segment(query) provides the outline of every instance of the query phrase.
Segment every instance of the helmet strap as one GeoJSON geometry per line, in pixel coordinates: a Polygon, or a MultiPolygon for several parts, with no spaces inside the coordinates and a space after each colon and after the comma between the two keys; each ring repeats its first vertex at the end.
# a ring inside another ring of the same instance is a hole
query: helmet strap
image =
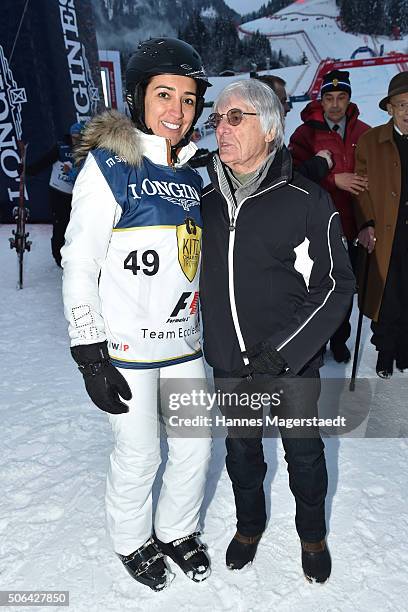
{"type": "Polygon", "coordinates": [[[145,121],[144,104],[146,89],[148,81],[144,81],[137,84],[134,92],[132,96],[132,103],[133,107],[131,111],[132,119],[137,129],[147,134],[153,134],[152,130],[146,126],[145,121]]]}

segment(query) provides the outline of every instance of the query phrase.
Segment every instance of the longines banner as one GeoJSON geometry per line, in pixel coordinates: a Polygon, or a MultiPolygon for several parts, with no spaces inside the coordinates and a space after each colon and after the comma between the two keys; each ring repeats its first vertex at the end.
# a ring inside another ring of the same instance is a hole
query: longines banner
{"type": "MultiPolygon", "coordinates": [[[[28,142],[27,157],[28,164],[39,159],[69,132],[70,125],[75,122],[87,120],[100,109],[101,90],[98,52],[95,34],[91,0],[2,0],[0,7],[0,221],[4,223],[12,221],[12,209],[17,204],[19,189],[18,167],[19,161],[17,140],[28,142]]],[[[27,180],[25,196],[32,221],[47,221],[51,218],[48,206],[48,182],[51,168],[27,180]]]]}

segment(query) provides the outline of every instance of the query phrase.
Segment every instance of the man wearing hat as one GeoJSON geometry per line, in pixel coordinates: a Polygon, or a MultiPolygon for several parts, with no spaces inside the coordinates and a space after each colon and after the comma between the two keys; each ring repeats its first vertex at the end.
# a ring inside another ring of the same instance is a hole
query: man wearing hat
{"type": "Polygon", "coordinates": [[[393,373],[394,360],[401,371],[408,368],[408,70],[394,76],[390,82],[387,96],[380,101],[379,107],[391,116],[389,121],[366,132],[359,141],[356,151],[356,172],[368,178],[369,189],[359,194],[356,204],[356,216],[359,228],[359,241],[371,253],[365,303],[360,305],[365,315],[372,319],[373,342],[378,352],[376,371],[381,378],[390,378],[393,373]]]}
{"type": "MultiPolygon", "coordinates": [[[[351,90],[349,72],[334,70],[324,76],[321,91],[321,99],[310,102],[301,113],[303,124],[296,129],[290,139],[289,146],[296,168],[322,150],[328,150],[332,153],[333,166],[328,174],[320,181],[320,185],[328,191],[332,198],[335,206],[339,212],[344,233],[347,240],[351,263],[354,268],[356,247],[352,244],[357,235],[357,231],[352,204],[352,198],[367,189],[367,179],[354,173],[354,153],[357,142],[362,134],[369,129],[368,125],[358,119],[359,111],[355,103],[350,102],[351,90]]],[[[346,344],[351,332],[349,320],[352,307],[330,341],[330,345],[335,361],[347,363],[350,359],[350,352],[346,344]]]]}

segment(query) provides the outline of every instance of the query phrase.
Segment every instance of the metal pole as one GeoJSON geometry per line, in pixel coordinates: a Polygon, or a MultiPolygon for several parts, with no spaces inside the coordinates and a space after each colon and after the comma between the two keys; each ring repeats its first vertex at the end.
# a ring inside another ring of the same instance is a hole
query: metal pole
{"type": "Polygon", "coordinates": [[[363,310],[364,308],[368,282],[368,276],[370,260],[370,256],[368,250],[363,247],[365,252],[365,259],[363,275],[363,282],[361,296],[361,306],[359,314],[356,337],[351,378],[349,386],[350,391],[355,391],[355,383],[359,351],[361,335],[363,316],[363,310]]]}

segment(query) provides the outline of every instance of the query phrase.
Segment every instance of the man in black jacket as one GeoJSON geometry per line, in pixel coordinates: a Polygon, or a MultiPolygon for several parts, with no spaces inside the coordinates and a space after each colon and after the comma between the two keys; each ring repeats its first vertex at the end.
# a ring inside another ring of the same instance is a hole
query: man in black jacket
{"type": "MultiPolygon", "coordinates": [[[[219,148],[208,167],[211,183],[204,191],[202,203],[203,222],[203,261],[200,286],[204,333],[204,351],[219,387],[231,390],[230,378],[239,378],[239,390],[258,390],[267,384],[284,386],[287,391],[285,410],[293,416],[315,415],[319,392],[318,351],[338,326],[350,304],[355,285],[337,212],[326,192],[297,173],[293,174],[291,157],[284,145],[282,107],[276,95],[263,83],[252,79],[229,84],[219,95],[209,120],[215,128],[219,148]]],[[[296,502],[296,527],[301,541],[303,570],[308,579],[324,582],[330,574],[331,562],[325,540],[326,530],[324,509],[327,484],[324,445],[316,428],[313,433],[298,431],[294,437],[280,427],[289,474],[289,483],[296,502]]],[[[240,569],[253,559],[266,522],[263,482],[266,470],[262,446],[262,427],[254,436],[246,430],[241,436],[232,430],[228,430],[226,466],[233,485],[237,516],[237,532],[227,549],[226,562],[231,569],[240,569]]],[[[236,405],[236,413],[242,413],[242,406],[236,405]]]]}

